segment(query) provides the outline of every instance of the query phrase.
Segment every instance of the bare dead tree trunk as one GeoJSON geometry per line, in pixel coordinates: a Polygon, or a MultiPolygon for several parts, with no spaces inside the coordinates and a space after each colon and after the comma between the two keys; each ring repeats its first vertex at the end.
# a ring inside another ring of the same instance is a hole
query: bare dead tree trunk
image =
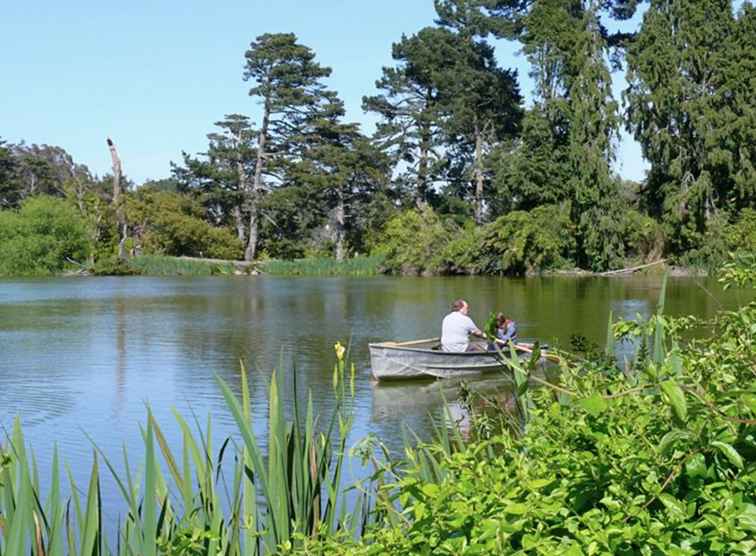
{"type": "Polygon", "coordinates": [[[248,195],[248,190],[249,186],[247,177],[241,155],[242,135],[241,129],[236,136],[237,146],[237,151],[239,154],[236,163],[237,177],[241,196],[232,210],[232,215],[234,219],[237,235],[242,245],[244,245],[246,240],[246,229],[242,213],[242,205],[245,199],[248,195]]]}
{"type": "Polygon", "coordinates": [[[242,213],[240,206],[233,206],[232,212],[232,216],[233,216],[238,238],[242,245],[244,245],[246,240],[246,229],[242,213]]]}
{"type": "Polygon", "coordinates": [[[257,154],[254,177],[252,184],[248,191],[247,200],[250,214],[249,223],[249,237],[244,257],[245,261],[250,261],[254,260],[256,253],[258,237],[259,215],[259,193],[262,188],[262,183],[263,169],[265,161],[265,151],[270,115],[270,105],[266,102],[264,108],[262,124],[258,138],[257,154]]]}
{"type": "Polygon", "coordinates": [[[127,258],[126,245],[128,231],[121,185],[122,173],[122,165],[115,146],[111,139],[107,137],[107,142],[111,155],[113,175],[113,191],[112,204],[115,210],[116,216],[116,220],[120,238],[118,249],[118,258],[124,260],[127,258]]]}

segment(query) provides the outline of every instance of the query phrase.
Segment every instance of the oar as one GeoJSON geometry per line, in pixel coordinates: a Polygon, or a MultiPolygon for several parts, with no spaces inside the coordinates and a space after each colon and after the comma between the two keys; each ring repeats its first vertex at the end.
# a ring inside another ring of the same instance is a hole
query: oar
{"type": "MultiPolygon", "coordinates": [[[[513,343],[514,348],[521,351],[532,354],[534,350],[530,347],[525,344],[521,344],[513,343]]],[[[557,356],[552,354],[543,354],[541,355],[550,361],[555,363],[559,363],[561,359],[557,356]]],[[[494,341],[499,344],[506,346],[510,346],[510,342],[496,338],[494,338],[494,341]]]]}

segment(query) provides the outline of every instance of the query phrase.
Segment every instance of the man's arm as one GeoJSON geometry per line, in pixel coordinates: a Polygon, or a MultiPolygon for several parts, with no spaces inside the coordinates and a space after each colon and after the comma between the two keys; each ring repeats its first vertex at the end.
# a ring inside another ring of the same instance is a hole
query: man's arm
{"type": "Polygon", "coordinates": [[[481,337],[481,338],[485,336],[481,330],[477,327],[472,319],[468,317],[469,323],[468,333],[475,336],[481,337]]]}

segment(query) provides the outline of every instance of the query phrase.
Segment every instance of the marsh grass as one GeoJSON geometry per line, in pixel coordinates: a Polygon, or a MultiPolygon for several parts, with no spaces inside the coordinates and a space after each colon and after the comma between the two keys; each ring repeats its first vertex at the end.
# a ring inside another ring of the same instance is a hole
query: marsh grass
{"type": "Polygon", "coordinates": [[[234,274],[234,264],[226,262],[212,262],[158,255],[141,255],[129,259],[128,265],[135,273],[150,276],[197,276],[230,275],[234,274]]]}
{"type": "Polygon", "coordinates": [[[282,276],[320,276],[324,277],[331,276],[361,277],[374,276],[380,274],[384,258],[380,256],[362,256],[338,261],[332,258],[310,258],[291,260],[272,260],[262,263],[262,270],[267,274],[282,276]]]}
{"type": "Polygon", "coordinates": [[[134,473],[125,449],[123,455],[124,473],[117,473],[115,464],[95,446],[89,482],[83,491],[66,466],[67,484],[65,488],[57,449],[51,463],[49,492],[43,500],[36,461],[26,445],[18,420],[0,456],[0,556],[126,555],[153,556],[160,554],[221,554],[231,556],[272,554],[295,546],[298,542],[338,535],[353,538],[366,527],[375,488],[351,488],[344,485],[343,470],[347,452],[346,441],[353,421],[343,408],[345,361],[340,356],[334,372],[337,406],[329,421],[321,423],[314,415],[312,401],[309,397],[304,412],[296,400],[292,420],[286,420],[280,397],[281,378],[274,373],[269,386],[267,454],[252,429],[248,377],[242,367],[240,398],[218,377],[218,384],[238,430],[234,437],[225,439],[216,453],[210,424],[195,432],[181,415],[174,413],[183,436],[180,451],[174,453],[149,409],[143,433],[144,453],[140,474],[134,473]],[[102,473],[111,473],[128,510],[118,527],[117,539],[109,539],[104,531],[116,528],[104,525],[100,489],[102,473]],[[64,500],[63,489],[72,494],[64,500]]]}

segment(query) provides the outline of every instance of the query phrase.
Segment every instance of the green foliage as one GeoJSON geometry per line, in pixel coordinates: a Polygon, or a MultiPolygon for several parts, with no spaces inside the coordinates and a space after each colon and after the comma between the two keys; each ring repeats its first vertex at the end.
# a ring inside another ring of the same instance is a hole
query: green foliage
{"type": "Polygon", "coordinates": [[[290,260],[268,260],[261,264],[261,270],[267,274],[279,276],[350,276],[355,277],[374,276],[380,273],[384,260],[383,256],[376,256],[347,258],[341,261],[331,258],[309,258],[290,260]]]}
{"type": "Polygon", "coordinates": [[[652,334],[660,347],[650,358],[641,352],[637,373],[605,372],[606,359],[596,363],[566,354],[560,365],[560,385],[529,391],[528,423],[522,435],[500,434],[448,450],[442,441],[408,450],[408,464],[392,486],[397,519],[370,530],[365,537],[369,544],[350,544],[346,554],[499,554],[522,553],[545,554],[693,554],[708,553],[751,554],[756,548],[756,460],[753,355],[756,350],[756,304],[732,312],[726,312],[707,323],[665,317],[661,311],[646,323],[619,323],[614,327],[620,333],[652,334]],[[713,335],[683,343],[679,333],[693,326],[708,328],[713,335]],[[431,467],[441,472],[429,474],[431,467]]]}
{"type": "Polygon", "coordinates": [[[691,250],[680,257],[680,261],[684,264],[701,267],[712,270],[720,268],[727,260],[731,253],[741,253],[745,254],[756,252],[756,209],[744,209],[732,223],[725,213],[721,213],[710,221],[705,234],[695,241],[701,246],[691,250]]]}
{"type": "MultiPolygon", "coordinates": [[[[368,512],[370,487],[362,494],[351,494],[341,481],[352,418],[338,407],[331,418],[321,425],[315,417],[311,398],[303,408],[295,394],[293,419],[286,418],[280,392],[285,383],[275,372],[268,387],[267,451],[253,430],[247,373],[241,368],[241,396],[237,396],[225,382],[218,378],[218,385],[237,428],[238,445],[227,439],[218,450],[213,443],[210,422],[196,434],[181,415],[175,414],[182,435],[181,450],[174,452],[149,409],[143,433],[144,451],[140,474],[133,471],[126,453],[122,465],[111,462],[97,446],[88,485],[81,489],[68,472],[68,485],[61,478],[61,462],[55,450],[50,470],[50,480],[42,492],[35,456],[28,450],[18,419],[6,445],[13,458],[0,457],[0,555],[60,556],[67,554],[115,556],[202,555],[253,556],[278,553],[279,546],[295,550],[304,544],[319,543],[324,539],[353,538],[368,512]],[[118,526],[118,539],[108,539],[105,519],[113,517],[101,504],[102,465],[111,476],[128,509],[118,526]]],[[[347,363],[338,343],[336,397],[343,399],[347,363]]]]}
{"type": "Polygon", "coordinates": [[[625,247],[625,257],[629,260],[645,261],[649,262],[660,258],[664,251],[664,236],[660,225],[653,218],[631,208],[622,214],[622,236],[625,247]]]}
{"type": "Polygon", "coordinates": [[[541,206],[530,212],[516,211],[501,217],[486,227],[481,241],[478,259],[476,263],[481,272],[493,274],[512,274],[517,275],[549,269],[559,268],[565,265],[575,251],[574,230],[567,211],[557,206],[541,206]]]}
{"type": "Polygon", "coordinates": [[[436,213],[428,208],[417,210],[407,210],[391,218],[387,223],[377,243],[373,248],[373,252],[385,256],[385,269],[391,273],[412,274],[433,273],[437,272],[441,266],[441,251],[457,230],[442,221],[436,213]]]}
{"type": "Polygon", "coordinates": [[[719,211],[734,212],[754,205],[756,190],[753,117],[754,113],[753,76],[756,72],[755,40],[756,10],[746,3],[738,17],[734,16],[733,3],[728,0],[685,0],[671,3],[653,2],[644,16],[640,31],[628,50],[628,129],[633,132],[651,166],[645,189],[645,201],[652,215],[663,220],[667,227],[673,252],[678,254],[701,246],[700,240],[709,228],[722,226],[716,217],[719,211]]]}
{"type": "Polygon", "coordinates": [[[756,252],[745,252],[737,254],[732,254],[729,262],[723,265],[719,272],[719,280],[723,285],[724,289],[728,289],[732,287],[738,287],[743,288],[756,286],[756,252]]]}
{"type": "Polygon", "coordinates": [[[229,229],[214,227],[202,219],[203,213],[202,208],[189,197],[175,193],[140,188],[129,201],[127,208],[127,217],[137,232],[137,240],[145,254],[155,254],[177,256],[192,256],[232,260],[241,258],[243,252],[241,242],[229,229]]]}
{"type": "Polygon", "coordinates": [[[0,275],[13,276],[48,275],[58,273],[71,266],[73,262],[84,263],[92,249],[85,222],[73,206],[64,200],[45,196],[39,196],[26,200],[18,211],[8,210],[0,211],[0,275]]]}
{"type": "Polygon", "coordinates": [[[110,254],[110,255],[98,257],[95,262],[91,270],[94,275],[105,276],[125,276],[138,274],[139,272],[135,267],[131,265],[129,261],[122,259],[115,255],[110,254]]]}

